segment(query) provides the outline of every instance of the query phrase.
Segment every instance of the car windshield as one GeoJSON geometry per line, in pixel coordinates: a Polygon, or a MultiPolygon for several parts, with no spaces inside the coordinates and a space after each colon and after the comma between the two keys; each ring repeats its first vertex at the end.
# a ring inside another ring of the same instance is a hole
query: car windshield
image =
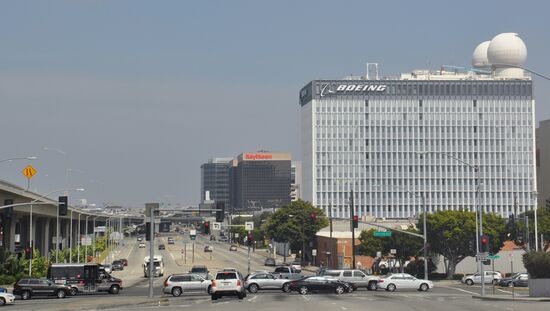
{"type": "Polygon", "coordinates": [[[205,273],[207,272],[207,268],[202,268],[202,267],[200,268],[193,268],[192,267],[191,272],[196,273],[205,273]]]}
{"type": "Polygon", "coordinates": [[[122,264],[122,261],[115,261],[114,260],[113,265],[117,265],[122,264]]]}
{"type": "Polygon", "coordinates": [[[222,273],[218,273],[216,277],[217,280],[236,279],[237,279],[237,274],[233,272],[226,272],[222,273]]]}

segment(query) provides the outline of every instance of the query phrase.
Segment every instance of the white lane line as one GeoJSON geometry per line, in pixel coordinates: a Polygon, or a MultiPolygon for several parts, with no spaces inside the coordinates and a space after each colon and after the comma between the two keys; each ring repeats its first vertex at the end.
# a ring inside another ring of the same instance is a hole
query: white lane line
{"type": "Polygon", "coordinates": [[[467,293],[475,295],[479,295],[479,294],[474,292],[458,288],[451,287],[447,286],[441,286],[439,287],[446,288],[456,290],[467,293]]]}
{"type": "Polygon", "coordinates": [[[124,258],[130,258],[130,256],[134,249],[136,245],[136,243],[132,243],[132,246],[129,251],[126,257],[124,258]]]}
{"type": "Polygon", "coordinates": [[[341,309],[343,310],[347,310],[347,308],[342,306],[341,309]]]}
{"type": "Polygon", "coordinates": [[[307,295],[301,295],[301,296],[304,300],[308,301],[312,300],[308,297],[305,296],[307,295]]]}
{"type": "Polygon", "coordinates": [[[254,297],[248,299],[248,302],[252,302],[258,298],[258,296],[254,296],[254,297]]]}

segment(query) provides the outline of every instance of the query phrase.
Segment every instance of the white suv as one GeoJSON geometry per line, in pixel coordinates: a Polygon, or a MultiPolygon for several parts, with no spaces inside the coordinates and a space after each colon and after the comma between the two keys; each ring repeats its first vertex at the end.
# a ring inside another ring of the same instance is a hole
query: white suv
{"type": "MultiPolygon", "coordinates": [[[[498,272],[492,271],[484,271],[484,283],[489,284],[496,284],[502,279],[502,275],[498,272]]],[[[481,275],[479,272],[472,275],[467,275],[463,277],[461,281],[466,284],[468,285],[481,284],[481,275]]]]}
{"type": "Polygon", "coordinates": [[[236,296],[240,299],[246,298],[246,293],[243,280],[238,272],[232,271],[222,271],[217,273],[215,277],[212,281],[211,290],[211,299],[216,300],[224,296],[236,296]]]}

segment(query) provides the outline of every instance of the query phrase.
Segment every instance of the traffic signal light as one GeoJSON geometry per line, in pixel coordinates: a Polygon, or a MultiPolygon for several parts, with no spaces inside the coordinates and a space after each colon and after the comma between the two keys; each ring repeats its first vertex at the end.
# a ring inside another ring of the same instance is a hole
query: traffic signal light
{"type": "Polygon", "coordinates": [[[27,247],[24,249],[25,253],[25,259],[27,260],[31,260],[32,258],[32,249],[29,247],[27,247]]]}
{"type": "MultiPolygon", "coordinates": [[[[13,209],[13,207],[7,207],[9,208],[4,208],[3,211],[4,217],[8,219],[12,217],[13,209]]],[[[4,202],[4,206],[6,205],[10,205],[14,204],[14,200],[12,199],[5,199],[4,202]]]]}
{"type": "Polygon", "coordinates": [[[358,217],[357,215],[353,215],[352,222],[353,220],[353,228],[358,228],[358,224],[359,222],[358,217]]]}
{"type": "Polygon", "coordinates": [[[474,252],[475,251],[474,242],[473,240],[470,240],[468,246],[468,248],[470,252],[474,252]]]}
{"type": "Polygon", "coordinates": [[[482,235],[480,239],[481,252],[484,253],[489,253],[489,240],[487,235],[482,235]]]}
{"type": "Polygon", "coordinates": [[[151,227],[151,222],[146,222],[145,227],[146,231],[145,229],[145,235],[146,241],[150,241],[151,227]]]}
{"type": "Polygon", "coordinates": [[[210,223],[208,222],[204,222],[204,233],[206,234],[210,234],[210,223]]]}
{"type": "Polygon", "coordinates": [[[312,212],[310,218],[311,216],[311,223],[315,223],[315,214],[313,213],[312,212]]]}
{"type": "Polygon", "coordinates": [[[223,222],[224,220],[225,210],[225,206],[224,202],[217,202],[216,205],[216,210],[217,208],[216,215],[216,222],[223,222]]]}
{"type": "Polygon", "coordinates": [[[66,196],[59,196],[58,201],[58,212],[60,216],[65,216],[67,215],[68,207],[68,197],[66,196]]]}
{"type": "Polygon", "coordinates": [[[509,217],[509,223],[514,224],[515,224],[515,216],[514,214],[510,214],[509,217]]]}
{"type": "Polygon", "coordinates": [[[253,242],[253,237],[252,233],[249,233],[247,236],[247,244],[248,246],[252,246],[253,242]]]}

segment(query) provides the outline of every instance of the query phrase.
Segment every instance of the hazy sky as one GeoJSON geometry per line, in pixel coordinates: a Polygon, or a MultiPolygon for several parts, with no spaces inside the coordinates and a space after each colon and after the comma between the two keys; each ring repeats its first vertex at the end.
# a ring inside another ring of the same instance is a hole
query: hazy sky
{"type": "MultiPolygon", "coordinates": [[[[139,206],[148,201],[195,204],[199,201],[200,165],[211,157],[236,155],[241,152],[262,149],[291,152],[297,160],[300,155],[298,90],[311,79],[338,78],[351,74],[365,74],[365,62],[378,62],[381,75],[392,75],[420,68],[436,69],[443,64],[470,66],[471,55],[476,45],[502,32],[518,32],[529,48],[527,66],[550,75],[549,4],[545,1],[247,1],[0,1],[0,159],[24,155],[38,155],[40,159],[29,162],[39,171],[32,181],[31,189],[44,193],[65,187],[66,169],[71,168],[68,180],[70,186],[84,186],[88,191],[72,195],[71,202],[85,197],[89,203],[109,203],[139,206]],[[64,152],[46,151],[44,147],[56,148],[64,152]]],[[[550,119],[550,82],[536,77],[537,120],[550,119]]],[[[24,186],[27,182],[20,172],[27,162],[0,163],[0,178],[24,186]]]]}

